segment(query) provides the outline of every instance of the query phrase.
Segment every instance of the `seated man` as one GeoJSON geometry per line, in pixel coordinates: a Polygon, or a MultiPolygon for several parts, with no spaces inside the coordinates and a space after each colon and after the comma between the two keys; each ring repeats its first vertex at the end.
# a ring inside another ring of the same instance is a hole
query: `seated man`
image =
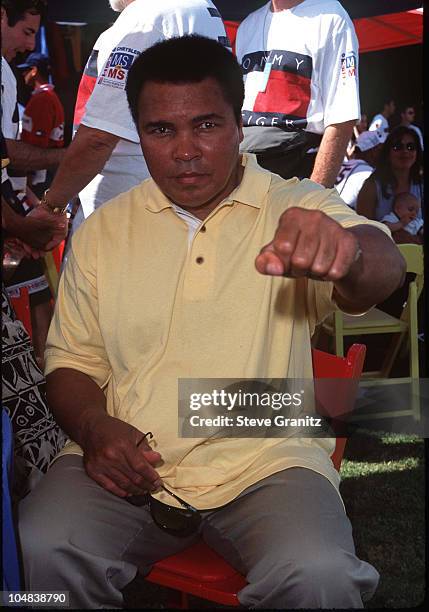
{"type": "Polygon", "coordinates": [[[178,378],[312,378],[310,339],[316,324],[336,307],[359,314],[391,293],[403,279],[405,264],[384,226],[355,215],[335,193],[307,180],[283,179],[259,167],[251,156],[239,154],[243,89],[240,68],[232,54],[215,41],[197,36],[187,36],[159,43],[142,53],[131,68],[127,83],[128,100],[152,178],[97,210],[73,237],[72,252],[60,283],[59,296],[46,350],[48,396],[57,420],[72,439],[39,486],[20,506],[20,530],[27,589],[68,591],[72,608],[122,608],[122,588],[135,577],[137,571],[192,544],[200,536],[247,577],[248,585],[239,592],[241,605],[256,608],[362,607],[362,598],[372,596],[378,581],[378,571],[356,556],[349,523],[338,490],[339,478],[330,458],[335,442],[332,438],[182,438],[177,435],[178,378]],[[199,510],[203,519],[183,538],[153,522],[154,505],[172,504],[161,485],[199,510]],[[153,501],[143,507],[126,502],[149,492],[153,501]]]}

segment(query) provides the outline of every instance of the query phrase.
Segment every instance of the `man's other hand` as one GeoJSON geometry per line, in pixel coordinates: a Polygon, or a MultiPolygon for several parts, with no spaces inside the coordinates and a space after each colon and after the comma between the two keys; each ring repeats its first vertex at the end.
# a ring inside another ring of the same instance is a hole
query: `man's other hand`
{"type": "Polygon", "coordinates": [[[358,241],[354,235],[321,211],[292,207],[284,212],[281,216],[273,240],[262,248],[255,261],[256,269],[262,274],[291,277],[295,278],[304,276],[319,280],[331,281],[335,282],[347,276],[353,264],[358,258],[360,251],[358,241]]]}
{"type": "Polygon", "coordinates": [[[157,452],[152,450],[146,441],[140,442],[145,435],[141,431],[119,419],[104,414],[88,420],[83,437],[84,463],[88,475],[105,489],[120,497],[125,497],[131,495],[139,495],[158,489],[161,484],[161,480],[154,466],[161,461],[161,455],[157,452]]]}

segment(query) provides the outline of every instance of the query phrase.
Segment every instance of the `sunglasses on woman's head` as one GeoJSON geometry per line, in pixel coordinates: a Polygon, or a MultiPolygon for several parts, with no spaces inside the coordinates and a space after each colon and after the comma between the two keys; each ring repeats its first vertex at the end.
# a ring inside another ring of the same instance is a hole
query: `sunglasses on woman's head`
{"type": "Polygon", "coordinates": [[[404,150],[411,151],[416,151],[416,147],[415,143],[411,142],[406,143],[398,142],[397,142],[392,145],[392,150],[396,152],[404,150]]]}
{"type": "MultiPolygon", "coordinates": [[[[187,537],[196,533],[200,525],[202,518],[200,512],[195,508],[170,491],[163,485],[160,487],[169,495],[181,504],[181,508],[165,504],[152,497],[149,493],[141,495],[132,495],[124,498],[130,503],[136,506],[141,506],[148,505],[152,518],[157,526],[171,535],[178,537],[187,537]]],[[[153,433],[149,432],[138,442],[137,447],[148,436],[152,439],[153,433]]]]}

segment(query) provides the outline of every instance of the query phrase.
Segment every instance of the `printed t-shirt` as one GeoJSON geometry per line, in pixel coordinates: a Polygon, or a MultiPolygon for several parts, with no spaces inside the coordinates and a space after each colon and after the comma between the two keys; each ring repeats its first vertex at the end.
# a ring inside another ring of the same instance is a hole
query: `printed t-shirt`
{"type": "Polygon", "coordinates": [[[362,159],[353,159],[343,162],[336,180],[335,187],[346,204],[356,210],[357,199],[364,182],[373,172],[375,169],[362,159]]]}
{"type": "Polygon", "coordinates": [[[186,34],[195,33],[219,40],[222,44],[229,45],[222,19],[214,4],[209,0],[185,0],[179,3],[175,0],[160,0],[153,2],[134,0],[120,14],[113,26],[99,37],[85,69],[86,77],[78,98],[76,123],[85,106],[84,95],[89,93],[90,97],[86,104],[85,113],[81,121],[83,125],[112,133],[121,138],[101,173],[79,194],[85,217],[101,204],[118,194],[134,186],[149,176],[140,147],[138,134],[129,110],[125,89],[128,72],[133,62],[140,53],[159,41],[186,34]],[[97,77],[91,94],[91,83],[97,70],[97,77]]]}
{"type": "Polygon", "coordinates": [[[18,139],[19,122],[19,118],[17,102],[17,85],[15,76],[6,59],[2,56],[1,94],[1,103],[2,107],[1,120],[1,128],[4,138],[14,140],[18,139]]]}
{"type": "Polygon", "coordinates": [[[238,28],[236,43],[236,53],[243,70],[245,85],[245,98],[242,112],[245,138],[241,149],[255,152],[262,152],[280,146],[291,137],[290,133],[304,130],[321,135],[327,126],[360,118],[358,78],[358,44],[353,25],[349,17],[340,4],[334,0],[306,0],[291,9],[271,13],[269,2],[246,18],[238,28]]]}

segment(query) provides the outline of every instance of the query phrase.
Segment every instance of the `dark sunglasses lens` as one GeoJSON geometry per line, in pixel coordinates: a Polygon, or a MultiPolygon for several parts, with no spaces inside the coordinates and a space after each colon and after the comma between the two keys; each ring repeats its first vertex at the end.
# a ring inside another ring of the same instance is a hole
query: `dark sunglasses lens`
{"type": "Polygon", "coordinates": [[[172,535],[179,537],[187,537],[197,532],[201,522],[201,514],[195,509],[191,509],[179,508],[167,505],[151,497],[150,502],[150,509],[152,517],[157,526],[172,535]]]}
{"type": "Polygon", "coordinates": [[[141,495],[132,495],[125,498],[127,502],[128,502],[133,505],[138,506],[143,506],[148,504],[149,502],[149,496],[148,494],[145,494],[141,495]]]}

